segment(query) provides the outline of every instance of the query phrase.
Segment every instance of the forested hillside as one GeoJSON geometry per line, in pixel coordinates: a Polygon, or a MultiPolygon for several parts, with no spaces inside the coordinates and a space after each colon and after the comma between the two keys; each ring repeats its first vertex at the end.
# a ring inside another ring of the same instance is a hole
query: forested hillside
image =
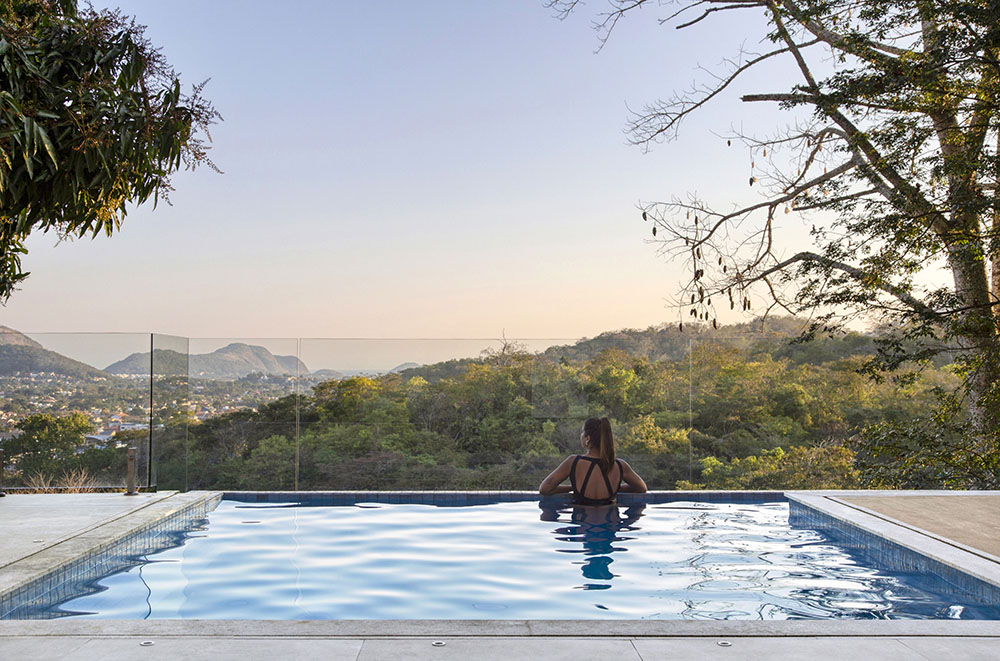
{"type": "MultiPolygon", "coordinates": [[[[998,457],[978,455],[949,430],[919,423],[959,381],[952,366],[929,364],[903,378],[873,378],[865,369],[879,337],[851,332],[797,343],[798,324],[779,319],[762,332],[759,325],[747,324],[712,333],[696,328],[683,334],[673,327],[618,331],[532,355],[512,343],[474,359],[455,360],[382,375],[329,379],[305,394],[293,395],[198,422],[185,407],[193,387],[186,377],[159,377],[157,401],[172,403],[154,410],[154,466],[159,488],[228,489],[533,489],[565,455],[578,452],[580,428],[586,416],[610,416],[621,453],[654,489],[694,488],[743,489],[894,487],[996,488],[1000,483],[998,457]]],[[[121,444],[74,453],[72,444],[62,438],[59,462],[44,463],[49,472],[79,466],[106,480],[120,480],[124,465],[121,444]]],[[[17,439],[26,460],[46,444],[44,436],[17,439]]],[[[145,465],[146,440],[144,431],[129,440],[140,450],[140,464],[145,465]]],[[[38,418],[33,424],[41,431],[56,422],[38,418]]]]}
{"type": "Polygon", "coordinates": [[[765,334],[749,325],[727,329],[726,337],[702,332],[682,334],[671,328],[615,332],[532,356],[511,345],[476,360],[451,361],[378,377],[356,377],[324,382],[308,396],[278,400],[254,412],[241,412],[192,425],[185,435],[167,435],[158,442],[160,486],[199,488],[292,489],[312,489],[533,489],[565,454],[578,452],[580,424],[589,415],[608,415],[612,418],[622,456],[634,464],[652,488],[833,488],[909,486],[960,486],[977,482],[967,471],[901,467],[895,475],[884,466],[894,460],[869,440],[869,433],[884,432],[882,425],[908,420],[932,404],[936,387],[953,388],[956,378],[947,367],[929,367],[907,383],[875,382],[859,372],[873,350],[873,338],[859,333],[792,343],[798,327],[780,323],[765,334]]]}

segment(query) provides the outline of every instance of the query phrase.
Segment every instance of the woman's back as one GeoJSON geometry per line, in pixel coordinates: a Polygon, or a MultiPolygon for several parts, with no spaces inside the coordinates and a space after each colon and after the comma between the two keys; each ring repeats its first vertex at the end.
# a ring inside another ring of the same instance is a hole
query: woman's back
{"type": "Polygon", "coordinates": [[[615,496],[620,489],[623,473],[621,461],[616,459],[606,474],[602,469],[599,459],[586,455],[577,455],[573,460],[570,472],[570,479],[576,501],[581,504],[609,504],[614,502],[615,496]]]}
{"type": "Polygon", "coordinates": [[[637,493],[646,492],[646,485],[628,463],[616,458],[614,440],[609,418],[587,418],[580,436],[581,446],[589,452],[584,455],[567,456],[540,484],[539,491],[542,495],[573,492],[577,503],[587,505],[604,505],[614,503],[616,494],[621,490],[623,481],[628,485],[627,490],[637,493]],[[568,478],[571,485],[561,484],[568,478]]]}

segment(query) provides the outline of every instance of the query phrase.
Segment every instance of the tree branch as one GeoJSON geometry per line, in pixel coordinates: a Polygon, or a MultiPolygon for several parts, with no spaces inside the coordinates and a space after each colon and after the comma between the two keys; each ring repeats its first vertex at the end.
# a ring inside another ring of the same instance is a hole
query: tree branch
{"type": "Polygon", "coordinates": [[[813,252],[802,251],[748,279],[748,283],[756,282],[785,269],[794,264],[801,262],[811,262],[819,264],[825,268],[841,271],[867,286],[873,287],[891,295],[906,305],[912,310],[927,318],[938,318],[939,313],[914,297],[901,288],[886,282],[856,267],[813,252]]]}

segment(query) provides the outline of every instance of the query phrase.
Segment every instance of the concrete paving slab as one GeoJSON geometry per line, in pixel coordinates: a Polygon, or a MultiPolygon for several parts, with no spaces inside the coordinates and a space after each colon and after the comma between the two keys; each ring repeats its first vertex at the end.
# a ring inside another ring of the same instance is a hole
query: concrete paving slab
{"type": "Polygon", "coordinates": [[[956,659],[982,661],[995,661],[1000,655],[1000,640],[988,638],[964,638],[960,639],[927,637],[929,638],[911,638],[900,639],[900,642],[924,658],[935,661],[946,659],[951,660],[956,659]]]}
{"type": "Polygon", "coordinates": [[[146,493],[127,497],[122,494],[10,494],[0,500],[0,529],[4,532],[0,537],[0,568],[10,564],[110,521],[130,514],[173,495],[174,490],[156,493],[146,493]]]}
{"type": "Polygon", "coordinates": [[[0,659],[13,660],[49,661],[64,658],[73,653],[88,642],[88,638],[54,638],[42,639],[33,637],[0,638],[0,659]]]}
{"type": "Polygon", "coordinates": [[[61,658],[67,661],[92,661],[96,659],[128,659],[132,661],[234,661],[273,661],[277,659],[313,660],[317,661],[357,659],[364,640],[322,639],[188,638],[97,638],[88,640],[85,644],[61,658]]]}
{"type": "Polygon", "coordinates": [[[955,493],[947,495],[914,495],[903,497],[893,495],[873,496],[842,496],[840,500],[875,512],[906,524],[979,550],[1000,558],[1000,495],[971,495],[955,493]]]}
{"type": "Polygon", "coordinates": [[[512,659],[544,659],[548,661],[579,661],[587,659],[613,659],[617,661],[642,661],[630,639],[481,638],[418,638],[414,639],[366,639],[357,661],[395,661],[401,659],[415,659],[439,661],[466,661],[472,659],[479,661],[508,661],[512,659]],[[445,645],[435,646],[435,642],[445,645]]]}
{"type": "MultiPolygon", "coordinates": [[[[643,639],[634,641],[635,647],[643,661],[666,659],[697,659],[701,661],[744,661],[757,659],[771,661],[802,661],[806,659],[876,659],[880,661],[910,661],[923,658],[913,649],[908,647],[897,639],[835,638],[797,638],[732,638],[715,640],[703,639],[643,639]],[[729,645],[719,646],[720,641],[729,645]]],[[[945,657],[951,659],[964,658],[957,655],[945,657]]]]}

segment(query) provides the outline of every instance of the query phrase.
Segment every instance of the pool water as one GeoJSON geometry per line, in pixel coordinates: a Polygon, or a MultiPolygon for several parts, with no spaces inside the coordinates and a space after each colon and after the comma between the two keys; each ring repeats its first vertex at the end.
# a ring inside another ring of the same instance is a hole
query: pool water
{"type": "Polygon", "coordinates": [[[307,506],[246,503],[223,500],[201,528],[188,534],[183,545],[144,558],[147,562],[94,583],[94,593],[61,603],[58,614],[100,618],[281,619],[786,619],[821,618],[902,619],[929,618],[1000,619],[1000,608],[964,602],[935,579],[866,569],[861,558],[831,543],[820,532],[790,528],[786,502],[755,505],[688,502],[595,508],[533,502],[516,502],[464,507],[367,503],[350,506],[307,506]]]}

